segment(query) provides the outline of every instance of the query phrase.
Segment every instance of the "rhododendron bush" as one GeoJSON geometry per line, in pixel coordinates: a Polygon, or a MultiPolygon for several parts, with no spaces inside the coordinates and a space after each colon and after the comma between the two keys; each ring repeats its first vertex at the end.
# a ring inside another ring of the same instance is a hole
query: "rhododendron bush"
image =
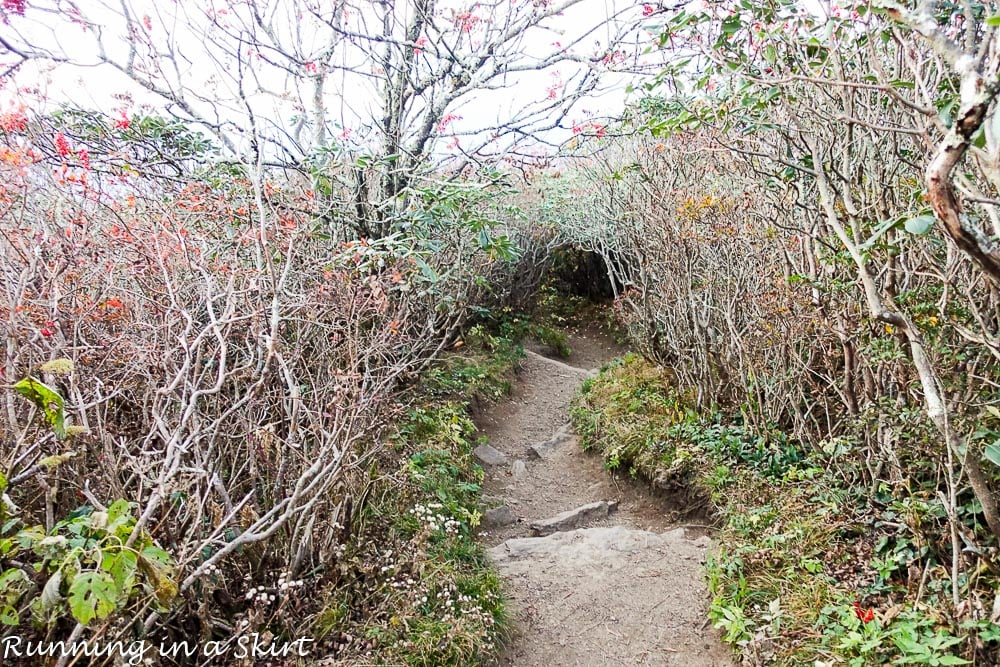
{"type": "MultiPolygon", "coordinates": [[[[27,636],[120,638],[210,632],[213,614],[223,623],[263,624],[271,609],[243,602],[252,582],[272,584],[279,571],[287,581],[335,570],[352,525],[352,494],[363,488],[373,457],[384,456],[383,423],[399,410],[394,401],[401,384],[447,343],[485,288],[473,276],[503,274],[503,265],[473,240],[433,241],[427,233],[333,242],[308,178],[210,159],[210,146],[196,135],[153,118],[114,119],[84,113],[36,116],[19,109],[0,118],[0,241],[2,252],[3,381],[18,390],[4,392],[2,547],[8,557],[1,619],[27,636]],[[201,604],[211,597],[220,603],[208,617],[201,604]],[[170,157],[158,162],[149,156],[167,147],[170,157]]],[[[408,214],[419,216],[436,191],[429,189],[408,214]]],[[[306,605],[300,589],[292,588],[283,604],[306,605]]],[[[450,210],[462,211],[461,191],[452,191],[450,210]]]]}

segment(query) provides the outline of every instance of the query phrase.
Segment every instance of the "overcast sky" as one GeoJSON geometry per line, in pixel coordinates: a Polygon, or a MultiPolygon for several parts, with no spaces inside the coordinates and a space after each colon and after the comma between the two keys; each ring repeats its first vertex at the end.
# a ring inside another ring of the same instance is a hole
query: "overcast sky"
{"type": "MultiPolygon", "coordinates": [[[[313,91],[300,71],[291,73],[266,65],[267,55],[240,48],[218,28],[237,25],[225,3],[211,0],[125,0],[146,33],[142,36],[160,52],[173,51],[172,65],[156,78],[173,88],[183,87],[192,107],[209,119],[230,119],[245,128],[247,113],[234,77],[235,59],[223,56],[220,44],[241,54],[242,64],[260,73],[252,91],[244,90],[255,115],[288,129],[301,104],[308,104],[313,91]],[[204,36],[212,35],[218,42],[210,45],[204,36]]],[[[67,101],[115,115],[121,112],[136,113],[144,103],[157,111],[163,108],[162,98],[141,89],[120,72],[98,63],[98,31],[88,30],[44,11],[46,0],[30,1],[25,17],[11,16],[11,24],[31,41],[61,49],[75,61],[90,63],[90,67],[38,62],[25,64],[14,79],[20,89],[37,87],[52,104],[67,101]]],[[[482,91],[447,109],[454,117],[447,130],[459,136],[503,123],[531,103],[540,104],[579,74],[580,65],[564,62],[542,71],[520,72],[504,78],[504,90],[482,91]]],[[[578,4],[522,36],[518,49],[530,57],[541,57],[576,41],[585,31],[588,36],[574,46],[574,52],[588,57],[604,53],[615,28],[607,19],[628,10],[633,18],[643,5],[625,0],[581,0],[578,4]]],[[[368,119],[382,113],[371,75],[372,61],[362,49],[349,48],[338,51],[333,62],[344,69],[329,77],[324,94],[332,136],[341,133],[346,141],[365,142],[364,131],[368,119]]],[[[581,101],[564,121],[567,127],[620,113],[626,97],[625,88],[634,76],[612,72],[606,78],[604,90],[581,101]]],[[[323,31],[290,13],[296,2],[263,2],[276,12],[274,23],[284,32],[278,40],[295,46],[295,56],[307,60],[322,50],[323,31]]],[[[88,20],[100,27],[101,42],[109,57],[123,62],[129,51],[118,1],[88,0],[84,5],[88,20]]],[[[343,13],[343,27],[363,34],[381,29],[381,16],[369,5],[361,3],[343,13]]],[[[477,10],[474,4],[445,0],[437,6],[450,17],[477,10]]],[[[508,0],[511,12],[519,11],[532,0],[508,0]]],[[[12,86],[0,90],[5,105],[12,103],[12,86]]],[[[398,18],[405,24],[407,3],[398,2],[398,18]]],[[[318,0],[303,0],[307,4],[331,6],[318,0]]],[[[34,105],[33,95],[19,97],[34,105]]],[[[655,28],[655,16],[645,26],[655,28]]],[[[622,69],[632,62],[608,69],[622,69]]]]}

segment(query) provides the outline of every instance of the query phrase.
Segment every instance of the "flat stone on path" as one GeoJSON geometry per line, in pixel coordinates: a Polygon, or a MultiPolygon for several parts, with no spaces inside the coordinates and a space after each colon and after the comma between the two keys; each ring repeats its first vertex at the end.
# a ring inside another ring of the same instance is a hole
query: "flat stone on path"
{"type": "Polygon", "coordinates": [[[527,472],[526,464],[520,459],[514,461],[512,465],[511,472],[512,477],[516,480],[520,480],[524,478],[527,472]]]}
{"type": "Polygon", "coordinates": [[[473,449],[473,455],[481,464],[489,466],[506,466],[508,462],[508,457],[503,453],[488,444],[482,444],[473,449]]]}
{"type": "Polygon", "coordinates": [[[610,503],[606,501],[597,501],[572,509],[545,520],[538,521],[531,524],[531,531],[538,536],[546,536],[556,532],[572,530],[587,522],[606,517],[615,509],[617,503],[610,503]]]}
{"type": "Polygon", "coordinates": [[[704,550],[676,533],[658,533],[619,525],[587,528],[535,538],[512,538],[488,550],[488,555],[511,584],[512,604],[525,614],[519,642],[510,646],[502,664],[514,667],[615,667],[638,665],[654,667],[733,667],[729,653],[719,642],[715,631],[706,627],[704,611],[707,595],[703,588],[699,559],[704,550]]]}
{"type": "Polygon", "coordinates": [[[528,450],[530,454],[539,459],[545,459],[556,449],[574,438],[571,429],[571,425],[567,423],[562,426],[551,438],[542,442],[530,446],[528,450]]]}
{"type": "Polygon", "coordinates": [[[600,372],[596,369],[586,369],[572,366],[564,362],[541,355],[531,350],[525,350],[526,356],[538,360],[564,372],[580,375],[585,378],[594,377],[600,372]]]}
{"type": "Polygon", "coordinates": [[[612,553],[633,553],[650,548],[661,548],[676,538],[669,533],[661,534],[619,526],[608,526],[560,532],[543,537],[510,539],[488,550],[491,560],[506,567],[505,561],[532,559],[544,561],[549,559],[578,560],[593,562],[609,558],[612,553]]]}

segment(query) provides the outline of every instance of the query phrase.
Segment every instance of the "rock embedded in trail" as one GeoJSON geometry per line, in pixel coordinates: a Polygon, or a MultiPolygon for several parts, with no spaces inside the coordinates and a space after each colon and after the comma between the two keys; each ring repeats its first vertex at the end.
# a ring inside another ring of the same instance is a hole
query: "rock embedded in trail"
{"type": "Polygon", "coordinates": [[[525,350],[526,356],[545,362],[555,369],[568,373],[580,376],[584,378],[596,377],[600,371],[596,369],[586,369],[570,365],[566,363],[537,353],[531,350],[525,350]]]}
{"type": "Polygon", "coordinates": [[[488,444],[482,444],[473,449],[473,455],[481,464],[489,466],[506,466],[508,463],[508,457],[503,453],[488,444]]]}
{"type": "Polygon", "coordinates": [[[527,472],[526,465],[522,460],[518,459],[513,462],[511,470],[511,474],[514,479],[519,481],[525,477],[527,472]]]}
{"type": "Polygon", "coordinates": [[[598,501],[572,509],[545,520],[531,523],[531,530],[535,536],[546,536],[557,532],[573,530],[579,527],[584,523],[606,517],[617,508],[617,502],[598,501]]]}
{"type": "Polygon", "coordinates": [[[617,558],[617,554],[633,553],[648,549],[662,549],[672,541],[672,536],[618,525],[613,526],[586,528],[558,532],[542,537],[516,538],[510,539],[492,548],[487,552],[493,561],[502,565],[507,561],[527,559],[537,560],[556,559],[566,566],[582,560],[592,564],[602,559],[617,558]]]}
{"type": "Polygon", "coordinates": [[[568,423],[562,426],[551,438],[542,442],[530,446],[528,452],[532,456],[539,459],[544,459],[551,455],[557,448],[572,440],[574,436],[571,429],[571,425],[568,423]]]}

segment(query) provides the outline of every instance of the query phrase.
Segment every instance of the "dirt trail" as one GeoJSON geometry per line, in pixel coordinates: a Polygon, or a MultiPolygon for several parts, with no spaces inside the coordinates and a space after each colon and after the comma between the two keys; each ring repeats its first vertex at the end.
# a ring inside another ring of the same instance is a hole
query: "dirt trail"
{"type": "Polygon", "coordinates": [[[604,470],[599,457],[581,452],[576,436],[566,427],[570,400],[589,371],[622,352],[608,336],[595,329],[585,329],[570,338],[575,353],[563,363],[529,351],[512,398],[478,421],[494,450],[483,454],[495,458],[496,465],[485,465],[484,503],[500,508],[486,515],[481,538],[507,581],[514,632],[500,664],[518,667],[606,666],[645,665],[697,667],[730,667],[733,663],[712,629],[706,627],[704,611],[707,600],[701,565],[710,541],[704,530],[670,524],[668,508],[632,483],[617,480],[604,470]],[[588,504],[594,504],[579,516],[568,516],[553,527],[543,521],[588,504]],[[541,458],[530,449],[539,443],[541,458]],[[545,538],[534,535],[555,530],[545,538]]]}

